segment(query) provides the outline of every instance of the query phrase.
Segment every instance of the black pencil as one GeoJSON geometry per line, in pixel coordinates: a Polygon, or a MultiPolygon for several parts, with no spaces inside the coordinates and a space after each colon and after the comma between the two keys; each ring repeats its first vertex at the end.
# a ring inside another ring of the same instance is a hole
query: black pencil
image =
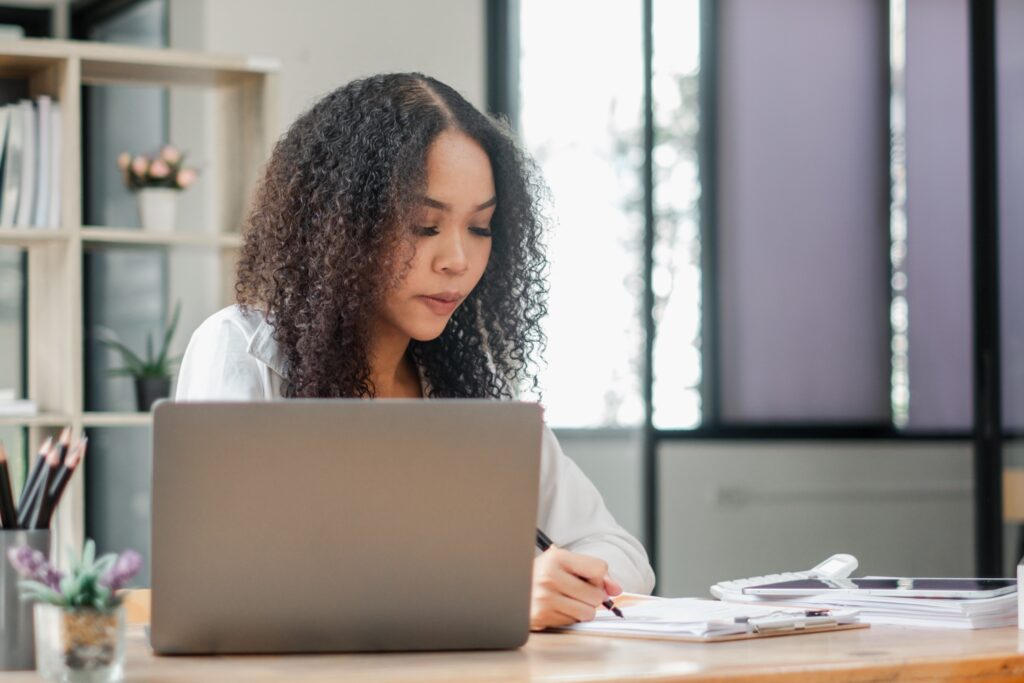
{"type": "Polygon", "coordinates": [[[20,517],[20,512],[25,509],[27,503],[30,495],[33,494],[39,478],[42,472],[45,461],[45,455],[49,450],[53,441],[52,437],[48,437],[43,443],[38,453],[29,475],[25,481],[17,503],[17,510],[20,517]]]}
{"type": "Polygon", "coordinates": [[[7,529],[13,529],[17,528],[17,516],[14,504],[7,462],[7,454],[4,445],[0,441],[0,527],[7,529]]]}
{"type": "Polygon", "coordinates": [[[48,493],[57,478],[57,474],[61,466],[62,455],[67,451],[59,447],[51,449],[47,456],[47,465],[45,477],[42,478],[39,492],[33,500],[33,509],[29,523],[25,528],[38,529],[47,529],[51,508],[51,499],[48,493]]]}
{"type": "MultiPolygon", "coordinates": [[[[59,457],[61,443],[54,443],[49,438],[43,445],[49,447],[45,450],[41,449],[36,461],[36,465],[33,469],[33,481],[26,485],[18,505],[17,514],[18,527],[22,529],[32,529],[35,518],[35,514],[39,504],[41,495],[44,489],[49,472],[48,464],[52,457],[59,457]]],[[[69,430],[65,429],[61,436],[62,442],[69,430]]]]}
{"type": "MultiPolygon", "coordinates": [[[[71,427],[65,427],[60,434],[58,442],[52,445],[46,452],[45,458],[40,452],[43,463],[40,467],[38,476],[24,503],[18,506],[18,525],[25,530],[35,528],[38,510],[41,504],[47,487],[52,484],[52,479],[56,474],[55,465],[51,464],[54,460],[58,464],[63,461],[70,445],[71,435],[71,427]]],[[[49,439],[46,443],[53,443],[49,439]]]]}
{"type": "MultiPolygon", "coordinates": [[[[538,548],[543,552],[548,550],[553,544],[551,540],[543,531],[538,528],[536,531],[536,543],[538,548]]],[[[612,612],[618,617],[623,618],[623,615],[620,609],[615,606],[611,598],[608,598],[601,604],[606,608],[612,612]]]]}
{"type": "Polygon", "coordinates": [[[87,449],[88,437],[82,437],[61,466],[56,479],[48,492],[49,508],[47,515],[42,521],[42,528],[48,528],[54,512],[71,477],[85,455],[87,449]]]}

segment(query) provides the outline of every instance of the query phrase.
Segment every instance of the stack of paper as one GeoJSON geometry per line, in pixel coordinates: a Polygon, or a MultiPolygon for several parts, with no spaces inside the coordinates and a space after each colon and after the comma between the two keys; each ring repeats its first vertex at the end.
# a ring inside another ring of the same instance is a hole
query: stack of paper
{"type": "Polygon", "coordinates": [[[812,609],[856,609],[863,623],[962,629],[979,629],[1014,625],[1017,621],[1017,592],[990,598],[922,598],[867,595],[860,591],[835,591],[813,596],[761,596],[745,594],[738,591],[719,591],[722,601],[748,606],[754,604],[766,607],[800,607],[812,609]]]}
{"type": "Polygon", "coordinates": [[[908,598],[862,595],[846,593],[822,595],[800,599],[800,604],[825,608],[852,608],[858,610],[861,620],[867,623],[963,629],[979,629],[1014,625],[1017,621],[1017,592],[991,598],[966,599],[950,598],[908,598]]]}
{"type": "Polygon", "coordinates": [[[805,609],[744,604],[737,605],[710,600],[692,598],[662,599],[626,594],[615,598],[615,602],[623,611],[624,619],[605,611],[599,613],[594,620],[559,629],[570,632],[639,637],[681,639],[705,639],[758,632],[797,631],[818,626],[855,623],[857,619],[855,610],[840,610],[824,616],[808,616],[805,609]]]}

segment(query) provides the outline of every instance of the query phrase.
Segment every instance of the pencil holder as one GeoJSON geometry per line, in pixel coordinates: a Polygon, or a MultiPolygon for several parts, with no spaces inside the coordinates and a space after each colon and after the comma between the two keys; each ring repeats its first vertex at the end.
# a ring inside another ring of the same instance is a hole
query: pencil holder
{"type": "Polygon", "coordinates": [[[50,551],[50,530],[0,530],[0,671],[35,670],[33,604],[20,599],[18,583],[21,577],[8,560],[8,549],[26,545],[48,556],[50,551]]]}

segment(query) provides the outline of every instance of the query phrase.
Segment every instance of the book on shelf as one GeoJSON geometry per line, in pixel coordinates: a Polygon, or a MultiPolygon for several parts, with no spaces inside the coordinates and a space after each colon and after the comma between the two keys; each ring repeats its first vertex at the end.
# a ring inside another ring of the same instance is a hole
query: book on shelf
{"type": "Polygon", "coordinates": [[[30,417],[38,414],[38,406],[34,401],[27,399],[20,399],[14,398],[13,390],[0,390],[0,417],[30,417]]]}
{"type": "MultiPolygon", "coordinates": [[[[2,214],[3,184],[3,175],[6,164],[5,153],[9,126],[10,114],[10,109],[6,106],[0,106],[0,214],[2,214]]],[[[3,227],[1,223],[0,227],[3,227]]]]}
{"type": "Polygon", "coordinates": [[[35,173],[35,190],[30,223],[32,227],[48,227],[49,211],[50,156],[51,122],[51,98],[46,95],[40,95],[36,100],[34,112],[37,135],[37,155],[35,173]]]}
{"type": "Polygon", "coordinates": [[[14,227],[17,215],[21,174],[22,170],[22,155],[24,132],[21,113],[18,105],[12,104],[4,106],[4,110],[8,113],[8,130],[5,143],[3,167],[2,196],[0,203],[0,227],[14,227]]]}
{"type": "Polygon", "coordinates": [[[16,227],[26,228],[31,226],[34,200],[36,191],[36,175],[38,138],[36,122],[35,108],[31,100],[23,99],[18,104],[23,130],[22,164],[21,168],[19,198],[15,222],[16,227]]]}
{"type": "Polygon", "coordinates": [[[35,103],[27,99],[0,107],[0,228],[57,228],[60,223],[60,203],[61,138],[62,112],[58,102],[47,95],[39,95],[35,103]]]}
{"type": "Polygon", "coordinates": [[[48,180],[49,186],[49,200],[45,225],[53,229],[58,229],[61,224],[61,201],[60,182],[61,172],[62,110],[59,102],[51,101],[49,116],[50,135],[49,176],[48,180]]]}

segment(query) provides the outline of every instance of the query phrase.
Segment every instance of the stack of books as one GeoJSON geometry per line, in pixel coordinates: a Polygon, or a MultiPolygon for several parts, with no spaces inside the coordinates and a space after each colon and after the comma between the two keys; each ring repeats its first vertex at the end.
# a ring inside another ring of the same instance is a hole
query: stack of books
{"type": "Polygon", "coordinates": [[[24,99],[16,103],[0,106],[0,228],[56,228],[60,225],[61,113],[60,104],[47,95],[40,95],[34,100],[24,99]]]}
{"type": "Polygon", "coordinates": [[[0,389],[0,417],[17,417],[34,416],[38,414],[38,408],[35,402],[27,399],[21,399],[15,398],[15,393],[13,389],[0,389]]]}

